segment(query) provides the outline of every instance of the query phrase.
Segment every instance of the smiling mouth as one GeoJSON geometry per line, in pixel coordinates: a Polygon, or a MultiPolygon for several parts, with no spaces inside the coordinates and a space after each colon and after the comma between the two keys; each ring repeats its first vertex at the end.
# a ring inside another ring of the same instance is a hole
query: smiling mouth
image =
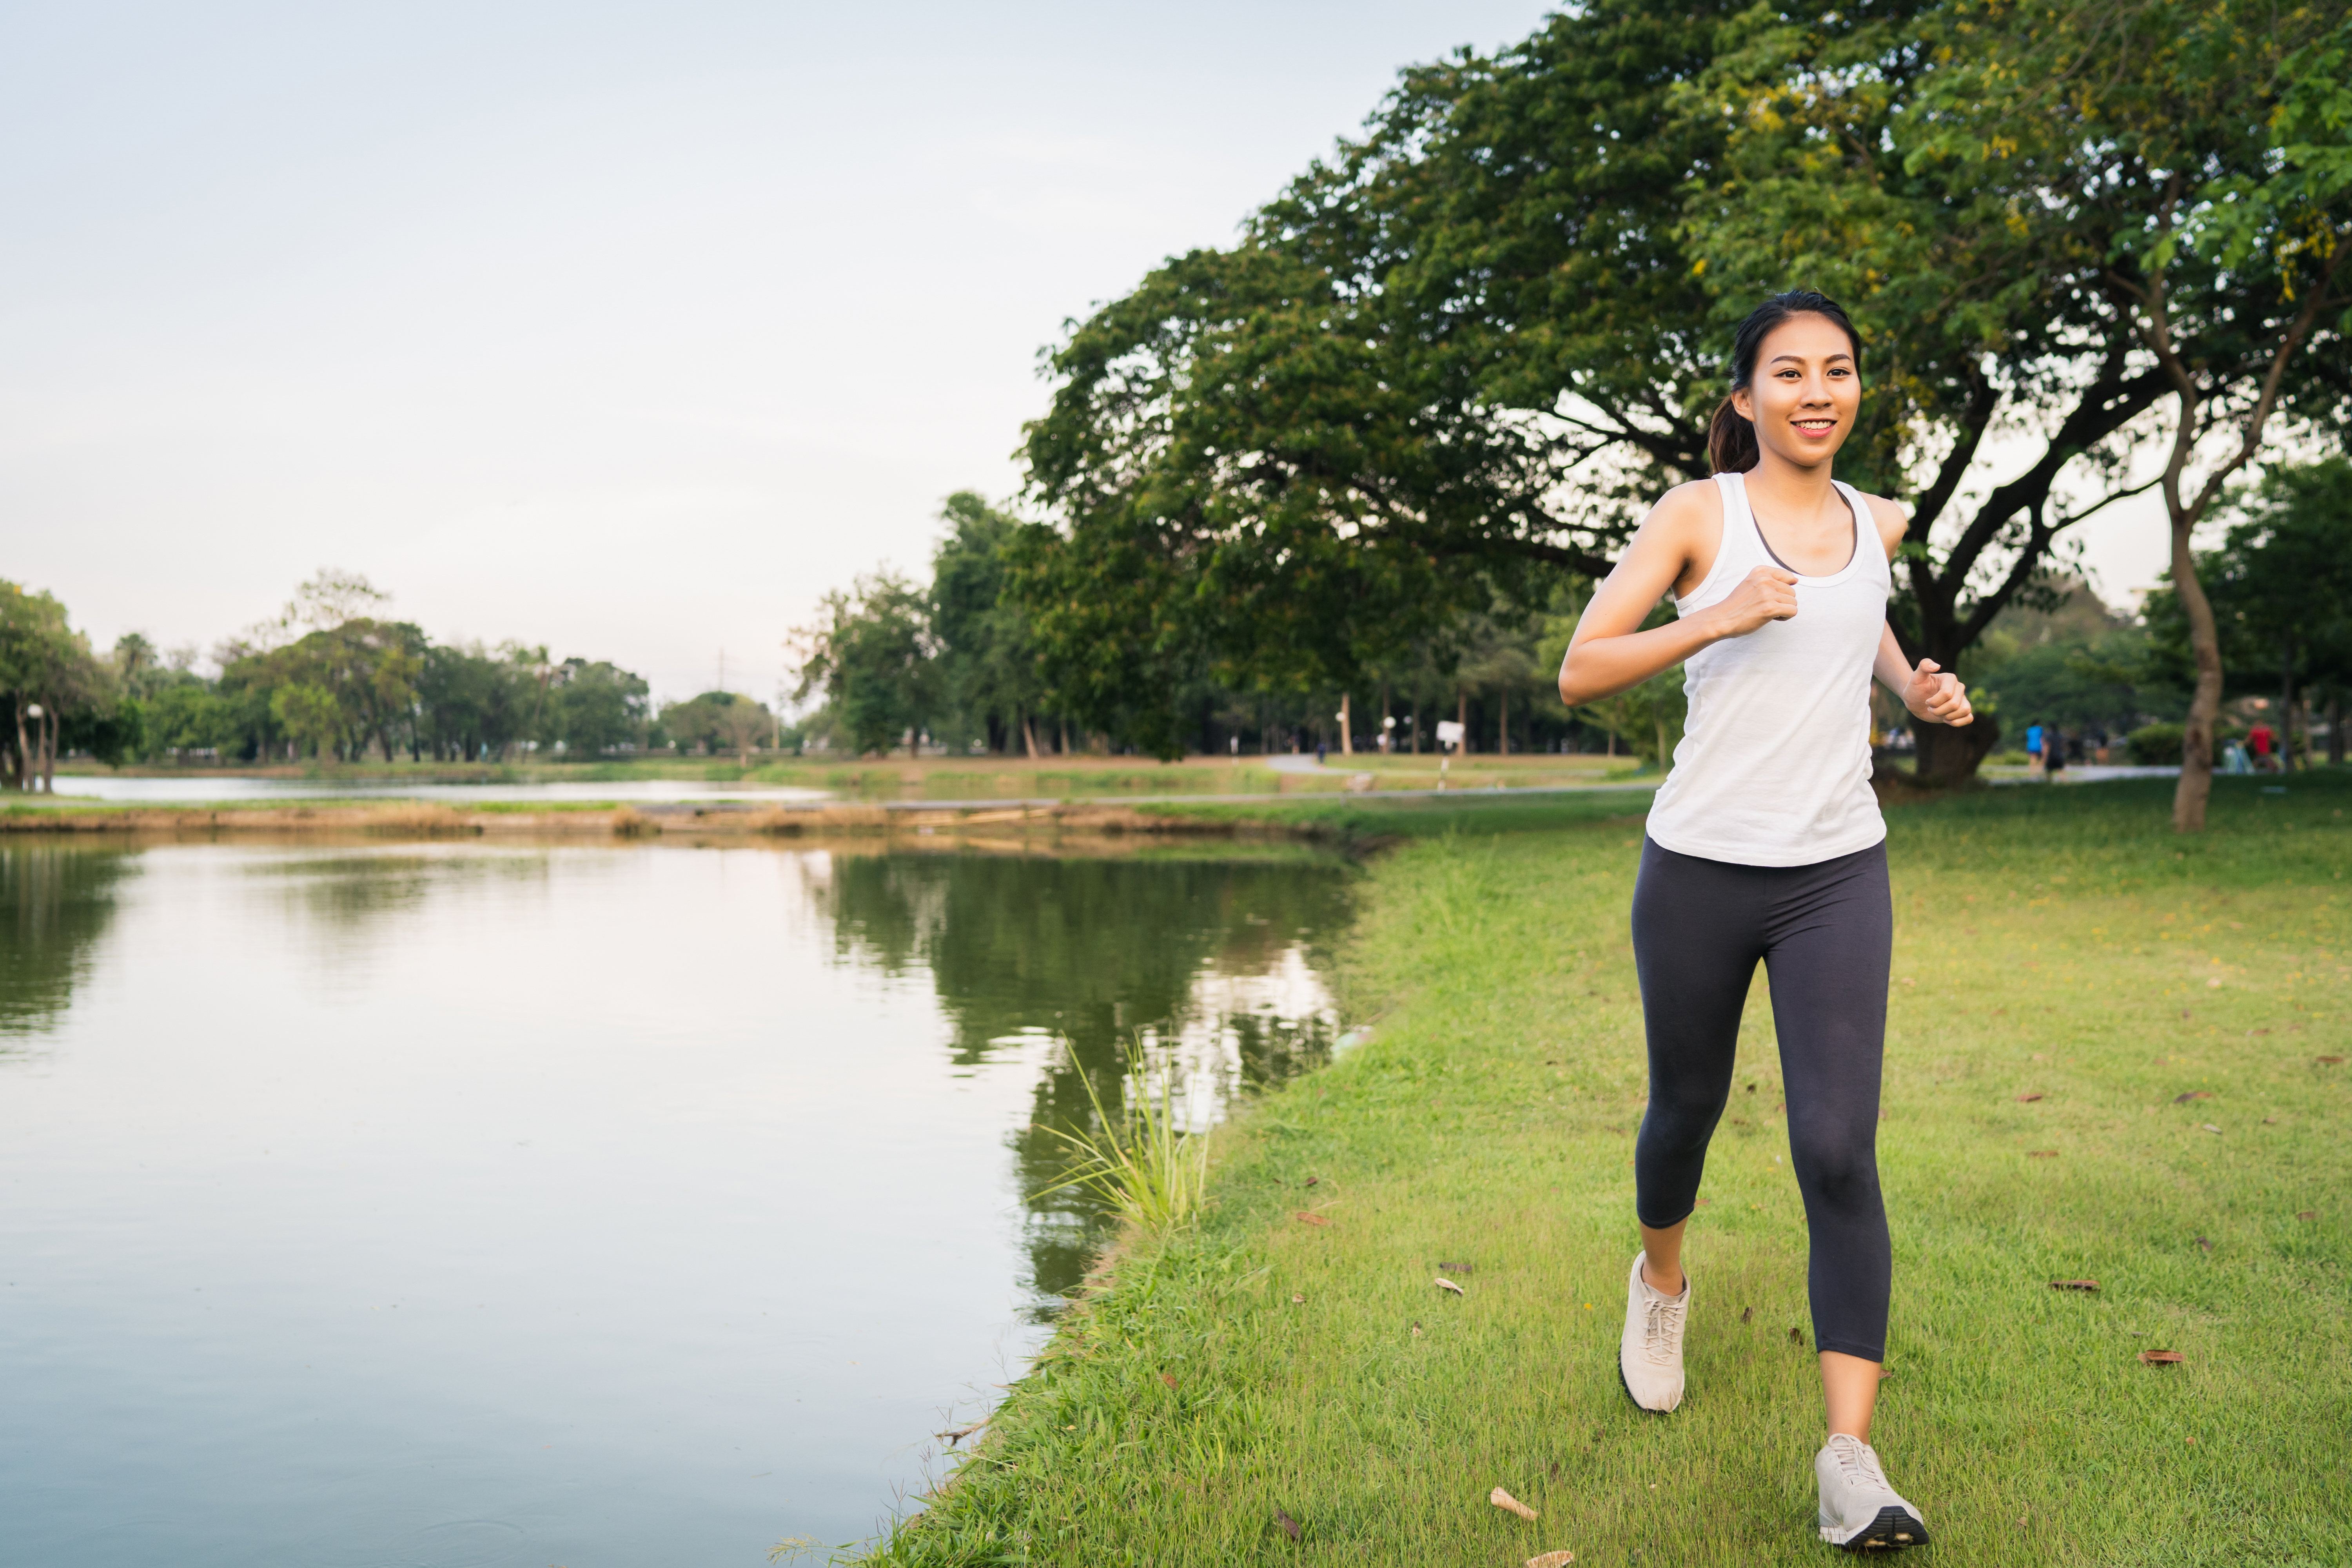
{"type": "Polygon", "coordinates": [[[1801,433],[1815,436],[1826,436],[1835,429],[1837,422],[1833,419],[1802,420],[1794,422],[1797,429],[1801,433]]]}

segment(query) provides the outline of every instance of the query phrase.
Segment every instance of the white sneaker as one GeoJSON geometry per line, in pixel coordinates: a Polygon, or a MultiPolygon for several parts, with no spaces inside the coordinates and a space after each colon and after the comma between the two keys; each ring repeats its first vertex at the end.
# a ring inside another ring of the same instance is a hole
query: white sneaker
{"type": "Polygon", "coordinates": [[[1892,1549],[1928,1544],[1928,1534],[1916,1509],[1891,1489],[1872,1447],[1849,1434],[1834,1434],[1817,1456],[1815,1465],[1820,1490],[1818,1520],[1821,1540],[1847,1550],[1892,1549]]]}
{"type": "Polygon", "coordinates": [[[1686,1269],[1682,1293],[1670,1297],[1649,1286],[1643,1277],[1643,1254],[1635,1254],[1629,1281],[1629,1300],[1621,1349],[1621,1379],[1637,1406],[1654,1413],[1671,1412],[1678,1406],[1684,1396],[1683,1338],[1691,1289],[1686,1269]]]}

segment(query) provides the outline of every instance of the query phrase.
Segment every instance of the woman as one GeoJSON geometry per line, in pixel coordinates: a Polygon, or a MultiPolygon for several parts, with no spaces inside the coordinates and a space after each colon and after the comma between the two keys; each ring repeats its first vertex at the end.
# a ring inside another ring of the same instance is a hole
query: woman
{"type": "Polygon", "coordinates": [[[1620,1375],[1640,1408],[1672,1412],[1683,1396],[1682,1341],[1692,1292],[1680,1257],[1710,1137],[1729,1093],[1739,1019],[1757,962],[1766,963],[1780,1045],[1792,1159],[1810,1227],[1809,1291],[1830,1434],[1816,1460],[1822,1539],[1854,1550],[1926,1543],[1922,1516],[1889,1485],[1868,1438],[1884,1353],[1892,1262],[1874,1159],[1892,921],[1882,822],[1871,786],[1869,681],[1874,673],[1921,721],[1965,726],[1973,716],[1962,686],[1931,661],[1909,664],[1885,620],[1892,557],[1908,525],[1894,504],[1832,481],[1832,463],[1858,416],[1860,340],[1841,307],[1820,294],[1799,290],[1769,299],[1738,329],[1730,395],[1714,416],[1709,447],[1714,480],[1679,486],[1655,505],[1580,620],[1559,675],[1563,700],[1588,704],[1685,662],[1689,722],[1650,815],[1631,922],[1649,1042],[1650,1097],[1634,1152],[1642,1249],[1633,1261],[1620,1375]],[[1671,588],[1680,618],[1643,631],[1648,611],[1671,588]]]}

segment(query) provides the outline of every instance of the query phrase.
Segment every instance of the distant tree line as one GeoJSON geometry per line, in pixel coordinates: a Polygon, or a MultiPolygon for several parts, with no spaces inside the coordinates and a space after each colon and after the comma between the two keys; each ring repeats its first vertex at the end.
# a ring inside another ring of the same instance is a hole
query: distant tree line
{"type": "Polygon", "coordinates": [[[1532,608],[1496,590],[1480,608],[1463,607],[1384,657],[1356,666],[1352,686],[1311,668],[1287,674],[1249,666],[1205,647],[1183,668],[1165,670],[1177,689],[1125,690],[1129,650],[1056,639],[1039,631],[1041,606],[1054,595],[1058,537],[1048,527],[1018,520],[970,491],[948,499],[928,583],[882,570],[822,598],[816,620],[795,634],[800,700],[820,702],[803,730],[814,742],[854,754],[876,754],[919,744],[1036,758],[1091,751],[1154,755],[1376,749],[1384,734],[1395,751],[1433,752],[1438,721],[1462,722],[1472,751],[1615,751],[1654,757],[1658,730],[1638,700],[1570,714],[1557,700],[1554,672],[1580,602],[1581,580],[1556,584],[1552,597],[1532,608]]]}
{"type": "Polygon", "coordinates": [[[655,711],[646,679],[606,660],[551,658],[545,647],[436,644],[416,625],[381,616],[385,595],[357,575],[324,571],[302,585],[280,616],[231,638],[215,650],[216,675],[201,673],[194,648],[164,654],[142,634],[125,635],[108,654],[94,652],[54,596],[0,581],[0,711],[11,723],[0,738],[6,784],[16,790],[47,786],[60,753],[84,752],[108,763],[163,759],[262,762],[396,760],[474,763],[532,754],[583,759],[670,749],[748,752],[775,742],[780,727],[766,706],[740,694],[710,691],[655,711]]]}

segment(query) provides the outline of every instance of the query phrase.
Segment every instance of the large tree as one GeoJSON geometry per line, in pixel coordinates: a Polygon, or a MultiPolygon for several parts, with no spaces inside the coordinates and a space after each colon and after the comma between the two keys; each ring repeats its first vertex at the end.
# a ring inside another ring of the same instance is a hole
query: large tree
{"type": "Polygon", "coordinates": [[[798,669],[795,701],[822,691],[825,701],[824,719],[856,754],[886,753],[903,738],[911,741],[941,710],[935,640],[925,591],[903,577],[886,571],[857,580],[852,591],[829,593],[819,602],[820,619],[793,635],[798,669]]]}
{"type": "Polygon", "coordinates": [[[960,491],[947,498],[940,515],[949,531],[934,552],[928,621],[937,645],[940,697],[963,727],[982,733],[991,752],[1003,752],[1016,737],[1029,757],[1041,755],[1035,723],[1043,689],[1030,624],[1009,591],[1013,550],[1024,527],[1018,520],[991,506],[976,492],[960,491]]]}
{"type": "MultiPolygon", "coordinates": [[[[2006,3],[1806,5],[1773,11],[1637,1],[1559,15],[1518,46],[1409,70],[1366,131],[1255,216],[1237,247],[1178,258],[1077,327],[1050,362],[1059,384],[1026,446],[1034,493],[1062,520],[1057,560],[1027,577],[1050,668],[1099,669],[1071,687],[1081,711],[1168,682],[1187,659],[1237,673],[1340,680],[1498,584],[1538,600],[1535,572],[1604,573],[1647,496],[1706,472],[1705,425],[1721,395],[1729,325],[1766,291],[1808,284],[1843,297],[1864,326],[1869,399],[1843,471],[1910,506],[1915,522],[1894,622],[1908,653],[1952,665],[2007,604],[2039,585],[2074,521],[2147,482],[2126,475],[2130,446],[2173,383],[2152,359],[2115,264],[2165,202],[2166,178],[2140,148],[2066,133],[2083,95],[1987,75],[1977,64],[1988,42],[2032,22],[2006,3]]],[[[2240,105],[2256,128],[2211,147],[2213,178],[2262,174],[2263,87],[2249,81],[2240,105]]],[[[1971,771],[1996,732],[1989,723],[1923,736],[1922,772],[1950,778],[1971,771]]],[[[2237,279],[2184,279],[2190,336],[2226,335],[2237,279]]]]}

